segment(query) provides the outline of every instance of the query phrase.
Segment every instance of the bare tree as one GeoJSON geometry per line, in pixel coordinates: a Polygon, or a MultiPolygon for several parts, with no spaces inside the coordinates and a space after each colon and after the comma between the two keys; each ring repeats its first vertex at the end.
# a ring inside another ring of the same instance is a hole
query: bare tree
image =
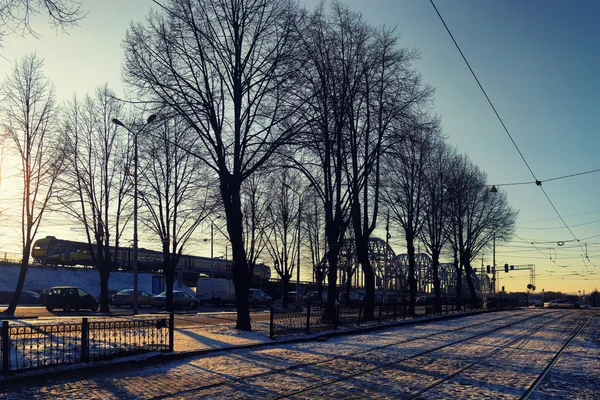
{"type": "Polygon", "coordinates": [[[489,245],[493,237],[509,239],[513,232],[517,214],[508,204],[506,194],[502,192],[490,193],[486,180],[486,175],[464,155],[460,155],[454,162],[447,188],[450,200],[451,236],[452,244],[460,259],[460,266],[464,271],[473,304],[477,303],[477,294],[472,278],[473,271],[471,262],[478,254],[481,249],[489,245]]]}
{"type": "Polygon", "coordinates": [[[351,109],[358,98],[361,84],[362,66],[355,62],[363,55],[365,43],[358,40],[353,29],[354,24],[360,21],[360,17],[338,3],[334,3],[330,15],[326,13],[323,4],[305,17],[297,29],[301,37],[301,45],[298,51],[299,57],[305,61],[301,70],[303,81],[298,88],[299,97],[303,100],[300,107],[302,118],[308,122],[302,154],[296,157],[296,167],[301,169],[315,188],[322,202],[325,215],[325,235],[327,243],[327,271],[328,286],[327,311],[329,317],[333,317],[337,287],[338,260],[346,229],[350,223],[349,214],[351,199],[346,172],[348,149],[346,133],[351,115],[351,109]]]}
{"type": "Polygon", "coordinates": [[[159,237],[163,257],[162,265],[166,284],[166,306],[168,311],[173,311],[173,290],[176,268],[185,247],[198,226],[208,215],[211,209],[209,199],[210,185],[214,180],[210,179],[204,164],[186,149],[192,149],[197,146],[198,136],[178,117],[173,117],[152,125],[140,139],[140,163],[141,173],[139,187],[139,195],[144,205],[142,222],[159,237]]]}
{"type": "Polygon", "coordinates": [[[233,280],[236,292],[237,317],[236,328],[246,330],[251,330],[248,296],[253,274],[252,265],[248,264],[244,240],[240,192],[242,183],[267,161],[277,148],[288,141],[298,127],[296,123],[285,123],[296,110],[290,103],[291,89],[295,57],[291,28],[296,8],[289,0],[172,0],[162,6],[162,13],[150,13],[145,25],[132,25],[125,39],[125,76],[129,84],[138,89],[140,97],[154,101],[157,106],[167,107],[181,118],[196,132],[205,151],[197,156],[216,173],[227,220],[227,229],[232,246],[233,264],[233,280]]]}
{"type": "Polygon", "coordinates": [[[31,18],[36,15],[41,14],[47,14],[50,25],[56,29],[64,30],[78,25],[79,21],[85,17],[81,7],[81,2],[72,0],[3,0],[0,6],[0,44],[6,35],[13,33],[24,35],[28,34],[38,38],[38,35],[31,25],[31,18]]]}
{"type": "Polygon", "coordinates": [[[64,132],[67,149],[65,164],[65,172],[61,178],[56,196],[63,212],[78,221],[84,229],[92,263],[98,269],[100,277],[100,306],[102,312],[109,312],[109,301],[108,284],[110,271],[117,268],[117,260],[120,241],[128,219],[126,212],[131,185],[130,167],[132,164],[131,139],[128,133],[119,129],[111,120],[123,116],[122,106],[115,98],[114,93],[105,85],[96,89],[93,95],[87,95],[82,103],[75,97],[68,106],[66,113],[64,132]]]}
{"type": "Polygon", "coordinates": [[[283,291],[282,306],[287,309],[289,300],[287,294],[290,287],[290,282],[297,267],[297,242],[298,238],[297,231],[298,206],[294,199],[295,195],[292,187],[297,185],[297,177],[290,175],[290,170],[284,168],[280,174],[272,174],[270,184],[270,199],[267,208],[266,229],[267,242],[267,250],[274,264],[275,269],[281,280],[283,291]]]}
{"type": "Polygon", "coordinates": [[[307,240],[307,246],[310,256],[314,280],[317,284],[318,298],[323,300],[323,286],[324,280],[327,274],[327,263],[326,259],[327,249],[327,242],[324,234],[325,230],[325,224],[322,204],[317,196],[311,196],[306,204],[304,218],[305,222],[304,227],[307,240]]]}
{"type": "Polygon", "coordinates": [[[242,186],[242,210],[244,217],[244,236],[248,262],[252,268],[256,265],[267,245],[266,237],[268,226],[269,205],[271,200],[268,186],[270,177],[265,173],[256,173],[247,179],[242,186]]]}
{"type": "Polygon", "coordinates": [[[406,126],[407,132],[398,132],[402,136],[388,151],[384,168],[384,188],[383,196],[385,204],[390,212],[391,220],[402,229],[406,241],[409,266],[408,276],[409,290],[409,314],[414,315],[415,309],[415,299],[417,295],[417,283],[415,273],[415,242],[418,238],[425,221],[425,175],[428,168],[434,141],[432,139],[435,127],[419,126],[406,126]]]}
{"type": "Polygon", "coordinates": [[[447,228],[450,218],[447,208],[448,198],[446,181],[449,177],[449,169],[451,166],[451,160],[454,155],[454,150],[452,149],[441,140],[437,140],[434,144],[433,150],[429,156],[430,158],[429,166],[425,172],[424,201],[425,206],[424,210],[424,222],[419,239],[425,246],[428,253],[432,259],[432,271],[436,310],[441,312],[441,296],[439,272],[440,258],[441,253],[448,240],[447,232],[447,228]]]}
{"type": "Polygon", "coordinates": [[[14,146],[20,157],[23,177],[21,216],[22,258],[19,279],[10,303],[4,313],[14,315],[24,284],[28,268],[32,245],[43,217],[53,193],[54,184],[61,171],[63,159],[63,146],[56,140],[58,111],[55,101],[53,84],[43,75],[43,60],[34,54],[23,56],[21,62],[16,62],[12,73],[4,83],[0,113],[3,117],[3,130],[8,139],[14,146]]]}
{"type": "Polygon", "coordinates": [[[377,222],[379,210],[381,159],[387,147],[395,145],[403,137],[393,134],[402,124],[413,123],[416,114],[420,114],[419,109],[429,102],[432,91],[428,86],[422,85],[420,76],[409,67],[418,55],[414,50],[402,49],[398,47],[398,38],[392,30],[382,29],[376,33],[372,33],[367,45],[368,50],[365,55],[365,59],[360,61],[364,66],[360,101],[351,109],[352,115],[349,126],[350,166],[348,173],[350,177],[352,190],[352,217],[357,257],[364,271],[366,293],[365,318],[373,318],[375,288],[374,269],[370,262],[369,243],[377,222]]]}

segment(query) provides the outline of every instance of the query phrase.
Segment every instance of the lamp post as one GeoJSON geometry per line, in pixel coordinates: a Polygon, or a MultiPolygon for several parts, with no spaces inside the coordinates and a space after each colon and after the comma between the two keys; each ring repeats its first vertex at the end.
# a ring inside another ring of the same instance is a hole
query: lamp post
{"type": "Polygon", "coordinates": [[[138,315],[138,134],[142,132],[145,127],[156,119],[156,114],[151,114],[147,119],[146,123],[136,132],[134,132],[122,122],[116,118],[111,119],[113,123],[126,129],[131,134],[134,136],[134,178],[134,219],[133,254],[133,314],[138,315]]]}

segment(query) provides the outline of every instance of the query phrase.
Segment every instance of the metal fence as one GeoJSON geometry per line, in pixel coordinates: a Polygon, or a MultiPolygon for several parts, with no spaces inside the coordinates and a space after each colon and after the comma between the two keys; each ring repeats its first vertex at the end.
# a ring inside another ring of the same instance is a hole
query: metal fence
{"type": "Polygon", "coordinates": [[[154,351],[164,352],[173,350],[174,315],[170,314],[169,318],[136,319],[118,320],[94,320],[82,319],[81,323],[10,325],[9,321],[2,321],[1,340],[2,359],[1,368],[3,375],[9,375],[17,371],[36,369],[102,360],[154,351]]]}
{"type": "Polygon", "coordinates": [[[399,303],[395,303],[384,305],[375,305],[374,319],[365,320],[362,305],[358,307],[337,306],[334,317],[327,314],[325,307],[321,306],[313,306],[309,303],[303,307],[295,309],[271,309],[270,320],[270,337],[298,334],[309,334],[329,330],[334,330],[341,326],[369,324],[395,320],[402,315],[403,305],[399,303]]]}
{"type": "MultiPolygon", "coordinates": [[[[404,302],[380,304],[374,306],[373,318],[366,320],[364,314],[363,303],[358,307],[336,306],[335,317],[328,316],[323,306],[312,306],[309,302],[300,308],[288,309],[271,309],[270,318],[270,337],[300,334],[309,334],[329,330],[334,330],[341,326],[354,326],[378,324],[383,322],[396,321],[400,319],[405,319],[408,315],[408,303],[404,302]]],[[[445,314],[450,314],[458,312],[452,299],[442,299],[441,309],[437,309],[433,299],[428,299],[422,304],[416,304],[414,317],[431,316],[445,314]]],[[[477,310],[481,308],[465,302],[462,306],[462,310],[467,311],[477,310]]],[[[497,304],[496,308],[516,307],[512,302],[505,301],[497,304]]]]}

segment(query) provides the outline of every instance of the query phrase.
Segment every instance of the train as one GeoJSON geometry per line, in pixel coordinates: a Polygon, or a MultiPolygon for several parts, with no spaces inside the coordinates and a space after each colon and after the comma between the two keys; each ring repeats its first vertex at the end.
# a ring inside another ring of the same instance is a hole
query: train
{"type": "MultiPolygon", "coordinates": [[[[94,266],[90,251],[90,247],[88,243],[60,239],[53,236],[49,236],[35,241],[32,251],[32,256],[34,263],[43,265],[56,266],[94,266]]],[[[198,279],[201,275],[222,278],[231,279],[232,261],[214,258],[188,255],[181,255],[176,270],[175,278],[190,286],[195,286],[198,279]]],[[[138,272],[162,273],[163,257],[162,252],[140,248],[138,252],[138,272]]],[[[115,270],[129,271],[133,270],[133,252],[131,248],[118,247],[115,270]]],[[[271,278],[271,270],[269,266],[262,264],[257,264],[254,268],[254,280],[265,282],[271,278]]],[[[111,255],[115,254],[115,248],[111,246],[110,251],[111,255]]]]}

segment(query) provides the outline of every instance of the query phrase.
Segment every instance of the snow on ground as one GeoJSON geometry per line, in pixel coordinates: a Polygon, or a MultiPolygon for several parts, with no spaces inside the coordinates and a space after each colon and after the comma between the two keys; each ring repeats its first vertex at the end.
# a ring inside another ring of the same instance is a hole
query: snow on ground
{"type": "MultiPolygon", "coordinates": [[[[39,290],[56,286],[73,286],[82,288],[97,298],[100,292],[100,279],[98,270],[94,268],[76,268],[41,266],[29,266],[23,290],[39,290]]],[[[0,277],[0,292],[12,292],[16,287],[20,270],[20,266],[4,265],[0,267],[1,272],[0,277]]],[[[109,291],[116,291],[133,287],[133,274],[129,272],[117,271],[110,273],[109,280],[109,291]]],[[[161,290],[156,293],[153,293],[152,276],[164,276],[160,274],[138,273],[138,289],[152,294],[158,294],[161,290]]],[[[174,287],[175,290],[184,290],[193,295],[195,293],[186,286],[176,280],[174,287]]]]}
{"type": "MultiPolygon", "coordinates": [[[[235,351],[223,351],[201,356],[126,369],[66,376],[46,382],[10,387],[5,394],[6,399],[67,397],[72,398],[124,399],[169,398],[188,399],[275,398],[285,397],[314,399],[347,398],[402,398],[494,351],[499,351],[495,355],[419,398],[518,398],[555,353],[586,312],[552,311],[546,315],[544,310],[525,310],[521,311],[483,314],[444,321],[439,321],[317,341],[286,343],[275,341],[274,345],[235,351]],[[523,340],[519,339],[525,334],[533,334],[523,340]],[[507,349],[502,346],[512,342],[507,349]]],[[[600,346],[598,339],[600,319],[597,315],[559,361],[533,398],[589,399],[600,398],[599,376],[600,346]]],[[[207,338],[206,345],[218,348],[228,341],[239,343],[268,341],[262,332],[236,332],[229,326],[213,326],[200,330],[194,329],[187,332],[207,338]]]]}

